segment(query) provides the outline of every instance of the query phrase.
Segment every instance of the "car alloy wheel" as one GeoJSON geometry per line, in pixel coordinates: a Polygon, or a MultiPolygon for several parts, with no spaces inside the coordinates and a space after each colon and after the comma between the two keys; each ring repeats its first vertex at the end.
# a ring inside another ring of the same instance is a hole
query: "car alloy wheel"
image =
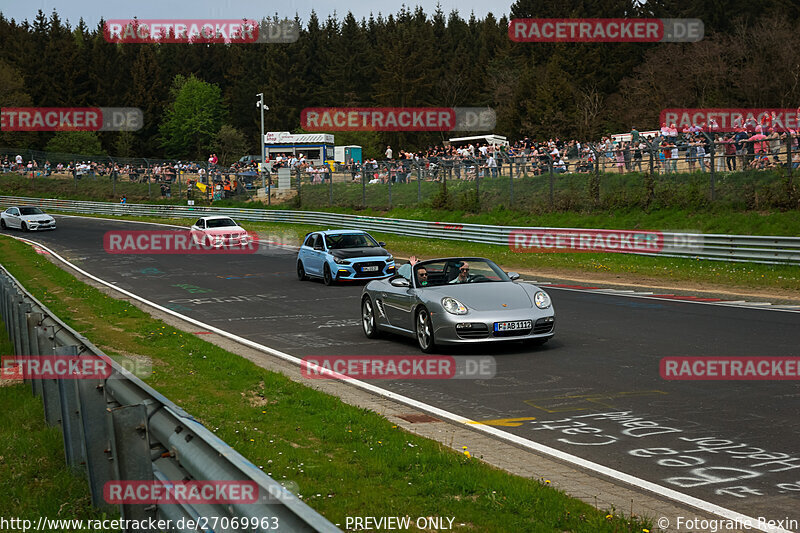
{"type": "Polygon", "coordinates": [[[26,223],[24,222],[22,222],[21,225],[21,230],[25,232],[29,231],[28,230],[28,227],[26,223]]]}
{"type": "Polygon", "coordinates": [[[363,299],[362,306],[362,325],[365,336],[372,339],[379,337],[379,332],[377,328],[376,321],[375,312],[371,298],[367,296],[363,299]]]}
{"type": "Polygon", "coordinates": [[[416,333],[418,344],[422,352],[427,353],[431,353],[434,349],[435,344],[432,324],[430,315],[427,309],[423,307],[417,313],[416,328],[416,333]]]}
{"type": "Polygon", "coordinates": [[[0,219],[0,227],[3,229],[7,229],[7,227],[6,223],[4,219],[0,219]]]}
{"type": "Polygon", "coordinates": [[[300,281],[304,281],[308,279],[307,275],[306,275],[302,261],[298,261],[297,266],[297,274],[300,281]]]}
{"type": "Polygon", "coordinates": [[[334,280],[332,274],[328,265],[326,264],[324,267],[323,278],[324,284],[328,286],[332,285],[334,280]]]}

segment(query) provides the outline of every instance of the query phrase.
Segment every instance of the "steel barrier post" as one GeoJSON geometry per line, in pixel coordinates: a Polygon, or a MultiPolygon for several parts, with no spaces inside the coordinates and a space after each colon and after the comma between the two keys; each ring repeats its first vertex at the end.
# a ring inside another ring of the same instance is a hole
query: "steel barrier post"
{"type": "MultiPolygon", "coordinates": [[[[57,379],[41,379],[42,389],[42,395],[45,412],[45,417],[49,426],[58,426],[61,422],[61,404],[57,379]]],[[[42,326],[37,329],[38,344],[40,348],[41,355],[45,355],[50,356],[54,354],[55,326],[42,326]]]]}
{"type": "Polygon", "coordinates": [[[418,198],[418,204],[422,203],[421,202],[421,170],[419,165],[417,163],[417,182],[418,188],[417,192],[418,198]]]}
{"type": "MultiPolygon", "coordinates": [[[[39,338],[37,334],[37,330],[38,326],[42,321],[44,317],[42,313],[36,312],[29,312],[26,316],[28,334],[31,351],[30,355],[43,355],[39,346],[38,343],[39,338]]],[[[42,386],[41,379],[34,377],[30,379],[33,396],[42,397],[42,386]]]]}
{"type": "MultiPolygon", "coordinates": [[[[57,380],[61,407],[62,432],[64,445],[66,463],[75,472],[85,473],[85,452],[82,431],[80,426],[81,422],[81,416],[76,382],[78,378],[68,377],[63,377],[57,380]]],[[[55,348],[55,355],[65,357],[77,357],[79,353],[79,347],[74,345],[68,346],[59,346],[55,348]]]]}
{"type": "MultiPolygon", "coordinates": [[[[113,468],[113,479],[124,482],[131,481],[153,481],[153,473],[150,450],[147,407],[143,404],[121,406],[107,410],[113,468]]],[[[145,520],[156,517],[156,505],[151,506],[131,504],[119,504],[121,518],[129,520],[145,520]]]]}
{"type": "Polygon", "coordinates": [[[78,400],[80,408],[80,426],[85,452],[86,467],[93,506],[103,509],[113,509],[112,505],[107,503],[103,497],[103,489],[106,482],[113,479],[113,470],[109,455],[110,449],[109,439],[106,433],[106,422],[107,404],[104,392],[104,379],[79,379],[77,383],[78,400]]]}

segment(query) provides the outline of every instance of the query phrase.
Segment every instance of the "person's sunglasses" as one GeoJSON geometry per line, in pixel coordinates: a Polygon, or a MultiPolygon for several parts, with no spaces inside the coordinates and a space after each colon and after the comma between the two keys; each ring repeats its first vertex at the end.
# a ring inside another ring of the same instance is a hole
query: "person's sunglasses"
{"type": "Polygon", "coordinates": [[[463,272],[467,272],[471,269],[467,268],[461,268],[460,271],[463,272]]]}
{"type": "Polygon", "coordinates": [[[419,276],[422,277],[427,277],[427,273],[422,272],[424,273],[419,273],[419,276]]]}

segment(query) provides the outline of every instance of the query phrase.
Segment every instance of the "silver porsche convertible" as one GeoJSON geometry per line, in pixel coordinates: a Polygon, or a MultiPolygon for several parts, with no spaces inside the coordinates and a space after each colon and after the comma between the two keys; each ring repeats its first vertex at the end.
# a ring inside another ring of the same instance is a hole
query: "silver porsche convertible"
{"type": "Polygon", "coordinates": [[[483,258],[459,257],[436,259],[403,265],[392,278],[370,281],[363,290],[361,300],[362,329],[368,338],[376,338],[383,332],[397,333],[415,338],[423,352],[431,354],[436,345],[521,340],[535,345],[547,342],[554,334],[555,319],[553,306],[548,294],[533,284],[515,282],[519,275],[513,272],[507,274],[490,260],[483,258]]]}

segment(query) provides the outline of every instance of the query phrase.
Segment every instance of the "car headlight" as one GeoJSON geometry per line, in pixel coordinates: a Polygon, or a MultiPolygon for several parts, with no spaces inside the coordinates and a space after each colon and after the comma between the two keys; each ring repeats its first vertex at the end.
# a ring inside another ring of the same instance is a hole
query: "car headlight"
{"type": "Polygon", "coordinates": [[[334,257],[334,262],[338,264],[346,265],[350,264],[350,261],[336,257],[334,257]]]}
{"type": "Polygon", "coordinates": [[[551,302],[550,298],[546,293],[542,291],[538,291],[535,295],[534,300],[536,306],[541,309],[546,309],[551,306],[551,302]]]}
{"type": "Polygon", "coordinates": [[[444,309],[451,314],[462,315],[467,313],[467,309],[462,303],[455,299],[451,297],[444,297],[441,302],[444,309]]]}

